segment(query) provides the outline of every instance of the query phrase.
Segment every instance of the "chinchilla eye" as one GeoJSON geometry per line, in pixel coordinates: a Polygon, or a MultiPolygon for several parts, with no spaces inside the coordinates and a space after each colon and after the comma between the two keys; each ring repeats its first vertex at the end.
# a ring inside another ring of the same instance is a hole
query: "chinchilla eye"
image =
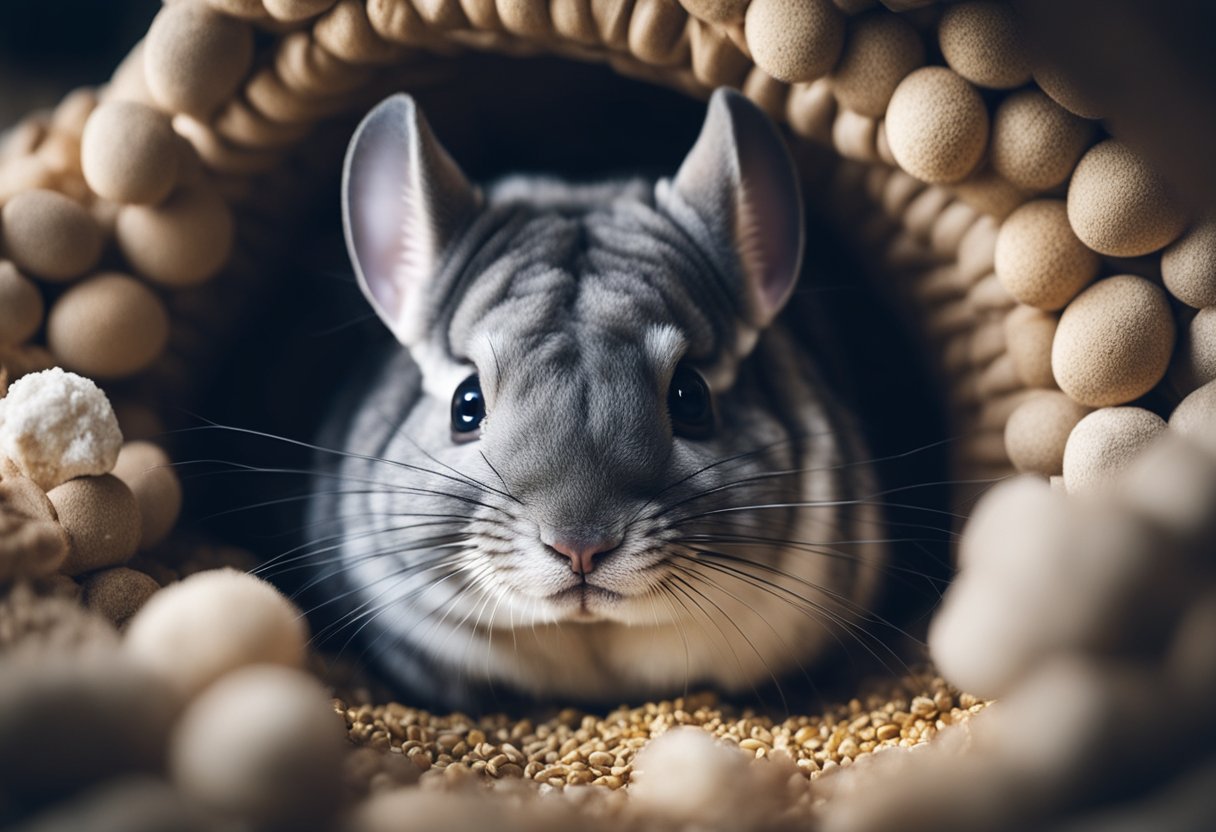
{"type": "Polygon", "coordinates": [[[478,376],[474,374],[465,379],[456,389],[451,404],[451,427],[454,437],[464,440],[475,438],[475,432],[479,430],[485,415],[485,404],[478,376]]]}
{"type": "Polygon", "coordinates": [[[699,373],[688,367],[681,365],[675,369],[668,393],[668,406],[674,433],[687,438],[704,438],[711,434],[714,426],[714,418],[711,393],[706,383],[699,373]]]}

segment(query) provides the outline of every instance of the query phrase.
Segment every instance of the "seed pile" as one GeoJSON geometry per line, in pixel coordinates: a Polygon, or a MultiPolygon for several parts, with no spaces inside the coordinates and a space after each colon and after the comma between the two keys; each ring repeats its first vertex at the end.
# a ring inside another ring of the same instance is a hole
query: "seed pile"
{"type": "MultiPolygon", "coordinates": [[[[984,709],[986,703],[952,688],[943,679],[925,672],[882,683],[863,697],[826,708],[822,713],[777,719],[748,710],[740,711],[707,692],[631,708],[622,707],[599,716],[567,708],[545,721],[515,720],[503,715],[474,718],[460,714],[440,715],[394,703],[380,704],[339,697],[333,706],[345,721],[351,742],[387,755],[385,765],[398,766],[394,758],[407,759],[424,779],[460,783],[469,778],[520,779],[556,788],[591,784],[617,790],[630,783],[635,755],[653,738],[680,726],[693,726],[760,759],[778,757],[792,762],[807,779],[814,779],[866,756],[894,748],[909,748],[929,742],[946,726],[958,724],[984,709]]],[[[400,768],[389,774],[376,767],[362,776],[390,783],[401,781],[400,768]]]]}

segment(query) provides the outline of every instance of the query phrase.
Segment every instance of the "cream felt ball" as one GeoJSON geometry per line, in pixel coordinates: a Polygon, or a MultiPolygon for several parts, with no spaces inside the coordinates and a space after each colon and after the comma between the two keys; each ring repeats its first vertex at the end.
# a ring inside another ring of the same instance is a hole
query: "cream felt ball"
{"type": "Polygon", "coordinates": [[[157,592],[129,622],[123,648],[133,660],[167,678],[185,697],[192,696],[220,677],[246,665],[268,663],[293,668],[303,665],[308,629],[298,610],[271,585],[250,575],[228,569],[202,571],[157,592]]]}

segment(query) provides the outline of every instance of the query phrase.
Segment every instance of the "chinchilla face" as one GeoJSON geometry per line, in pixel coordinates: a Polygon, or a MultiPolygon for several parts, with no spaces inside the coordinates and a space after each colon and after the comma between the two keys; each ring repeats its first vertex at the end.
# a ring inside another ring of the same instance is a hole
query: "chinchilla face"
{"type": "Polygon", "coordinates": [[[317,567],[389,673],[414,692],[462,705],[496,684],[531,694],[601,699],[675,692],[691,681],[739,689],[806,663],[852,621],[866,600],[880,552],[853,542],[874,535],[874,519],[856,500],[867,476],[850,422],[819,385],[813,361],[774,320],[791,292],[802,261],[803,221],[795,170],[773,125],[742,96],[722,90],[714,94],[701,135],[673,179],[576,185],[537,177],[513,177],[481,191],[467,182],[406,95],[390,98],[369,114],[352,141],[344,176],[344,221],[355,272],[368,299],[403,347],[388,354],[331,427],[336,460],[318,481],[312,511],[331,543],[317,567]]]}

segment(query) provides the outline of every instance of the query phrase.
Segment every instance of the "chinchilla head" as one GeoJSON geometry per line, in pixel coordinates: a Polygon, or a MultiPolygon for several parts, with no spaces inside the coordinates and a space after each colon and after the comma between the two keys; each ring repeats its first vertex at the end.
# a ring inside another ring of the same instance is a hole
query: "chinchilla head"
{"type": "Polygon", "coordinates": [[[689,675],[734,686],[805,657],[850,609],[867,572],[853,559],[814,553],[848,536],[837,505],[850,488],[839,470],[852,453],[808,357],[774,321],[793,290],[803,260],[803,212],[795,168],[778,131],[757,108],[737,93],[721,89],[712,96],[701,133],[673,178],[573,184],[545,177],[510,177],[483,190],[470,184],[406,94],[389,98],[368,115],[353,138],[344,170],[343,226],[359,285],[379,316],[406,349],[388,361],[344,434],[343,476],[368,480],[367,491],[330,508],[343,519],[343,578],[405,651],[470,675],[535,691],[588,695],[662,689],[689,675]],[[598,672],[577,670],[578,660],[553,663],[545,629],[577,621],[567,655],[599,649],[598,672]],[[523,627],[532,629],[532,658],[499,661],[492,645],[523,627]]]}

